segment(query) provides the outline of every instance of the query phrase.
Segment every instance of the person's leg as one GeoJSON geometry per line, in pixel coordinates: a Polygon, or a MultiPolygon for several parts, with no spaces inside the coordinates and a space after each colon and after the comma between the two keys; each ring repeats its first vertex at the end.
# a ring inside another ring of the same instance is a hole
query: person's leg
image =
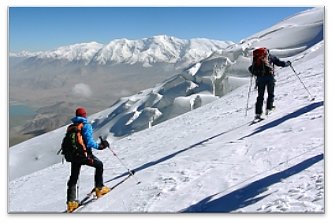
{"type": "Polygon", "coordinates": [[[267,103],[266,109],[269,110],[271,110],[273,107],[274,99],[274,95],[275,81],[274,77],[269,77],[267,85],[267,90],[268,94],[267,103]]]}
{"type": "Polygon", "coordinates": [[[103,170],[104,170],[102,161],[101,161],[96,157],[93,155],[91,156],[92,160],[92,163],[90,162],[85,165],[87,165],[95,168],[95,178],[94,176],[95,182],[95,187],[99,188],[104,186],[103,179],[103,170]]]}
{"type": "Polygon", "coordinates": [[[79,177],[81,165],[80,163],[73,163],[72,161],[71,166],[71,175],[68,181],[67,186],[67,202],[70,201],[74,201],[77,199],[76,196],[76,185],[79,177]]]}
{"type": "Polygon", "coordinates": [[[91,157],[92,161],[93,162],[89,162],[87,165],[94,167],[96,169],[95,172],[95,192],[97,197],[101,197],[102,196],[110,191],[110,188],[106,186],[104,186],[103,179],[103,163],[96,157],[92,155],[91,157]]]}
{"type": "Polygon", "coordinates": [[[257,77],[257,82],[258,94],[256,103],[255,107],[255,111],[256,115],[261,115],[262,113],[262,108],[264,99],[265,87],[265,81],[264,77],[257,77]]]}

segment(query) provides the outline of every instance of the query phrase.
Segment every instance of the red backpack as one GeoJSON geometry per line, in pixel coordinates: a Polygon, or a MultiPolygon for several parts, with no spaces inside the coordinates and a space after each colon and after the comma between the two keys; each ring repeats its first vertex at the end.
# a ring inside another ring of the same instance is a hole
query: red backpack
{"type": "Polygon", "coordinates": [[[262,65],[267,62],[268,62],[268,52],[267,48],[258,48],[253,51],[253,65],[258,66],[262,65]]]}
{"type": "Polygon", "coordinates": [[[253,51],[253,55],[252,66],[250,67],[250,71],[253,75],[258,76],[266,75],[271,73],[271,67],[270,67],[268,58],[269,54],[268,49],[263,47],[264,48],[258,48],[253,51]]]}

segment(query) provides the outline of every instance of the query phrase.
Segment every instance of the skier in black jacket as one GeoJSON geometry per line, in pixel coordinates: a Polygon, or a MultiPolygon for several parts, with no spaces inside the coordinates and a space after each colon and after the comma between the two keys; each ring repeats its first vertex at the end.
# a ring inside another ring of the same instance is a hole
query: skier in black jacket
{"type": "Polygon", "coordinates": [[[256,82],[257,87],[258,91],[258,95],[255,107],[255,119],[262,119],[261,115],[262,115],[263,111],[262,106],[263,108],[264,95],[266,87],[267,89],[268,95],[266,107],[266,115],[276,107],[273,105],[274,99],[274,89],[275,85],[274,70],[274,65],[282,67],[286,67],[291,65],[291,61],[282,61],[277,57],[269,53],[269,49],[263,48],[259,49],[266,49],[266,51],[263,56],[257,64],[253,60],[253,64],[248,68],[250,72],[257,77],[256,82]]]}

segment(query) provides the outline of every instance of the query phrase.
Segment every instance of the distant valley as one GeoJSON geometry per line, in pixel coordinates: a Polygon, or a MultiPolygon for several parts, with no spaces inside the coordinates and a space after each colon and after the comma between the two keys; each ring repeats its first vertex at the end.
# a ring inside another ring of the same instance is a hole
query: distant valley
{"type": "Polygon", "coordinates": [[[74,111],[77,106],[84,106],[92,114],[109,107],[120,98],[135,94],[144,89],[150,88],[178,73],[189,66],[207,57],[216,51],[221,50],[233,44],[232,42],[208,40],[204,39],[184,40],[166,36],[157,36],[140,40],[131,40],[121,39],[112,41],[108,44],[104,45],[93,42],[64,46],[52,51],[38,52],[27,52],[11,53],[9,60],[9,99],[36,108],[36,114],[28,120],[21,120],[21,125],[11,127],[19,118],[9,114],[10,130],[9,142],[10,146],[30,138],[52,130],[69,123],[74,111]]]}

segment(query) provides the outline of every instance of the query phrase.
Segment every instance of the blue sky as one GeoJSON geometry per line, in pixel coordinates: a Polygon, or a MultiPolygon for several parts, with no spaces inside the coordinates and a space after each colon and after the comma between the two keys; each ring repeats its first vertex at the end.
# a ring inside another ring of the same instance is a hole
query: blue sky
{"type": "Polygon", "coordinates": [[[47,50],[51,50],[61,46],[77,43],[96,41],[105,45],[116,38],[139,39],[156,35],[169,35],[184,39],[197,38],[205,38],[221,40],[230,40],[236,42],[266,28],[270,27],[283,19],[305,10],[309,8],[299,7],[9,7],[9,48],[10,52],[16,52],[24,50],[32,51],[47,50]]]}

